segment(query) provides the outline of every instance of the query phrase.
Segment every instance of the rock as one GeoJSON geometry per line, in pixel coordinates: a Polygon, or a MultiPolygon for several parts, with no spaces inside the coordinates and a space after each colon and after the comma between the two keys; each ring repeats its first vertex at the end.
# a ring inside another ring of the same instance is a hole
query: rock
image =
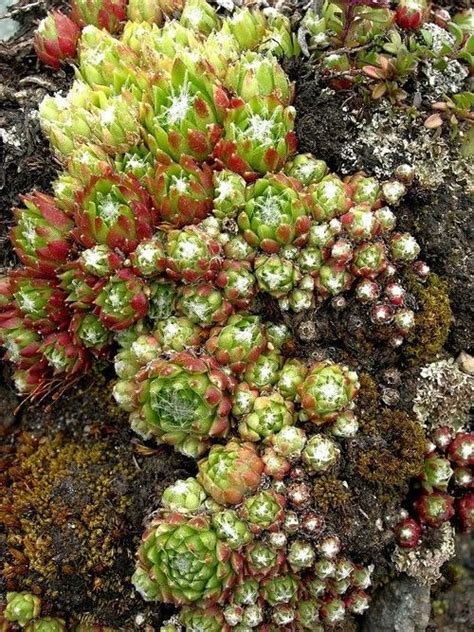
{"type": "Polygon", "coordinates": [[[431,607],[430,602],[430,588],[426,585],[419,584],[412,578],[403,575],[384,587],[375,597],[365,617],[362,627],[362,632],[424,632],[428,625],[431,607]]]}
{"type": "Polygon", "coordinates": [[[471,375],[474,375],[474,357],[463,350],[457,358],[457,363],[459,367],[462,371],[471,375]]]}

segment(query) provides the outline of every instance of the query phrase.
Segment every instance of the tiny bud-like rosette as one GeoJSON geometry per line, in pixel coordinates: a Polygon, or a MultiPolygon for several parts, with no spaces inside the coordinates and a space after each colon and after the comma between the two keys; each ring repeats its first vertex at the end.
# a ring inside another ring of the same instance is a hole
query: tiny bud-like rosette
{"type": "Polygon", "coordinates": [[[421,27],[429,12],[428,2],[425,0],[398,0],[398,5],[396,11],[396,19],[397,23],[401,28],[409,30],[417,30],[421,27]]]}
{"type": "Polygon", "coordinates": [[[26,592],[7,592],[6,606],[4,612],[7,622],[11,622],[18,623],[22,628],[29,622],[39,616],[41,609],[41,599],[36,595],[26,592]]]}
{"type": "Polygon", "coordinates": [[[80,33],[80,29],[74,21],[64,14],[58,11],[51,11],[40,23],[34,35],[34,46],[36,54],[42,62],[54,68],[59,68],[66,60],[75,58],[76,53],[77,43],[80,33]]]}

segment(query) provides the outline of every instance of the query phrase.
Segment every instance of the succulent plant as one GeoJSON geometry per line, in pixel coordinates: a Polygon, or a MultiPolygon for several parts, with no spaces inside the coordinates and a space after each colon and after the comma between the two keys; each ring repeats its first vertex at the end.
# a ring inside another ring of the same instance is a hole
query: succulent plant
{"type": "Polygon", "coordinates": [[[293,86],[289,81],[288,77],[274,57],[270,55],[264,55],[252,52],[246,52],[235,64],[229,67],[224,80],[225,85],[244,100],[248,101],[255,97],[262,97],[274,96],[284,105],[290,105],[293,97],[293,86]]]}
{"type": "Polygon", "coordinates": [[[115,32],[120,28],[120,24],[126,19],[127,15],[126,3],[125,0],[72,0],[72,8],[71,15],[73,19],[78,25],[83,26],[90,24],[100,28],[105,29],[111,33],[115,32]]]}
{"type": "Polygon", "coordinates": [[[181,15],[180,22],[184,26],[188,28],[197,30],[205,35],[209,34],[220,26],[220,21],[213,7],[203,0],[188,0],[184,5],[181,15]]]}
{"type": "Polygon", "coordinates": [[[215,145],[222,133],[222,113],[229,105],[229,101],[224,90],[218,85],[213,84],[204,74],[198,75],[197,71],[193,72],[179,59],[175,59],[170,76],[166,73],[155,82],[142,102],[141,119],[146,131],[146,142],[152,152],[161,151],[177,162],[183,154],[202,161],[211,155],[215,145]]]}
{"type": "Polygon", "coordinates": [[[266,581],[263,585],[263,593],[266,600],[270,605],[275,606],[278,604],[283,604],[292,602],[295,599],[298,587],[298,583],[295,577],[290,574],[286,574],[266,581]]]}
{"type": "Polygon", "coordinates": [[[28,624],[25,628],[25,632],[66,632],[66,624],[64,620],[60,618],[56,617],[41,617],[28,624]]]}
{"type": "Polygon", "coordinates": [[[264,490],[253,495],[244,500],[240,512],[249,525],[251,531],[258,532],[266,529],[275,530],[283,518],[285,501],[284,497],[273,491],[268,491],[264,490]]]}
{"type": "Polygon", "coordinates": [[[94,311],[98,316],[103,324],[115,331],[119,331],[127,328],[145,315],[147,311],[148,303],[144,285],[140,278],[135,275],[128,269],[122,269],[109,278],[108,282],[102,287],[94,302],[96,306],[94,311]]]}
{"type": "Polygon", "coordinates": [[[205,326],[221,322],[225,322],[229,316],[233,313],[233,309],[229,302],[225,300],[223,293],[210,284],[202,283],[194,285],[184,286],[181,290],[177,305],[177,309],[193,322],[205,326]]]}
{"type": "Polygon", "coordinates": [[[414,504],[414,508],[422,522],[432,527],[437,528],[443,523],[449,520],[454,514],[454,498],[437,490],[430,494],[424,494],[417,499],[414,504]]]}
{"type": "Polygon", "coordinates": [[[156,359],[149,363],[136,376],[137,391],[136,402],[136,419],[134,423],[141,433],[153,436],[159,441],[172,444],[182,451],[194,456],[199,455],[207,445],[211,437],[225,436],[229,426],[228,415],[231,405],[229,395],[231,384],[229,378],[220,370],[213,359],[205,356],[196,357],[186,352],[173,354],[170,360],[156,359]]]}
{"type": "Polygon", "coordinates": [[[193,282],[200,280],[212,281],[221,266],[221,250],[219,244],[200,229],[191,225],[182,230],[173,230],[168,233],[166,247],[167,257],[167,273],[173,279],[181,279],[186,282],[193,282]]]}
{"type": "Polygon", "coordinates": [[[18,223],[13,227],[11,235],[13,244],[17,255],[24,265],[47,276],[53,276],[57,268],[66,262],[71,246],[69,238],[69,233],[73,225],[72,219],[55,206],[54,199],[47,195],[35,192],[22,198],[25,208],[15,210],[15,216],[18,223]]]}
{"type": "Polygon", "coordinates": [[[25,324],[30,326],[40,333],[47,334],[63,328],[68,325],[69,315],[65,304],[66,294],[49,279],[32,278],[25,271],[19,271],[12,276],[12,296],[17,307],[23,315],[25,324]]]}
{"type": "Polygon", "coordinates": [[[286,163],[284,170],[287,175],[299,181],[302,185],[306,187],[312,184],[318,183],[327,174],[328,168],[325,162],[317,159],[311,154],[299,154],[286,163]]]}
{"type": "Polygon", "coordinates": [[[66,60],[74,58],[76,54],[77,42],[80,35],[80,28],[68,16],[58,11],[51,11],[39,24],[34,36],[34,46],[36,54],[42,62],[54,68],[59,68],[66,60]]]}
{"type": "Polygon", "coordinates": [[[182,622],[186,629],[192,631],[205,630],[211,632],[218,632],[223,629],[224,619],[219,607],[211,607],[203,609],[191,608],[183,608],[180,615],[180,622],[182,622]]]}
{"type": "Polygon", "coordinates": [[[328,363],[315,363],[311,368],[305,380],[298,388],[302,406],[305,413],[316,425],[333,422],[341,412],[352,407],[354,398],[356,397],[359,386],[356,374],[345,367],[328,363]]]}
{"type": "Polygon", "coordinates": [[[278,381],[283,360],[281,355],[275,351],[265,351],[253,362],[248,364],[243,376],[244,381],[252,388],[261,389],[268,389],[278,381]]]}
{"type": "Polygon", "coordinates": [[[221,270],[215,280],[216,285],[222,288],[223,293],[226,298],[236,309],[245,310],[249,308],[257,290],[256,286],[255,277],[252,273],[250,264],[246,261],[241,261],[225,260],[221,270]]]}
{"type": "Polygon", "coordinates": [[[213,525],[219,537],[227,543],[231,549],[236,550],[240,549],[247,544],[252,541],[252,535],[248,526],[245,520],[241,520],[236,512],[232,510],[224,510],[213,515],[213,525]]]}
{"type": "Polygon", "coordinates": [[[86,248],[90,248],[97,244],[106,244],[113,249],[119,249],[126,253],[132,252],[142,240],[151,238],[153,234],[153,226],[156,222],[151,201],[147,193],[133,176],[129,175],[125,177],[109,171],[105,176],[97,178],[93,178],[88,187],[77,196],[77,205],[75,213],[76,227],[73,234],[86,248]]]}
{"type": "Polygon", "coordinates": [[[417,546],[420,540],[422,529],[419,523],[411,518],[407,518],[398,523],[395,529],[395,535],[399,546],[406,548],[412,548],[417,546]]]}
{"type": "Polygon", "coordinates": [[[197,478],[208,494],[216,501],[224,505],[235,505],[240,504],[245,496],[255,490],[259,485],[263,468],[263,464],[252,444],[231,441],[224,446],[213,446],[207,458],[202,460],[199,464],[199,472],[197,478]]]}
{"type": "Polygon", "coordinates": [[[157,517],[145,533],[139,553],[139,566],[132,580],[136,587],[146,599],[158,595],[162,601],[177,604],[194,604],[211,605],[224,599],[235,578],[235,571],[232,564],[233,554],[226,544],[219,539],[208,519],[204,517],[188,518],[180,514],[173,513],[157,517]]]}
{"type": "Polygon", "coordinates": [[[250,50],[254,48],[260,43],[261,39],[265,32],[267,25],[265,17],[261,12],[253,11],[246,8],[237,12],[224,22],[222,30],[232,35],[237,42],[241,50],[250,50]]]}
{"type": "Polygon", "coordinates": [[[404,29],[416,30],[421,26],[428,12],[428,3],[424,0],[399,0],[397,4],[396,17],[397,24],[404,29]]]}
{"type": "Polygon", "coordinates": [[[154,175],[147,181],[148,187],[152,194],[155,204],[158,209],[161,221],[180,227],[195,223],[207,217],[212,209],[214,190],[212,171],[210,167],[205,164],[201,167],[188,156],[182,156],[178,164],[164,158],[157,166],[154,175]]]}
{"type": "Polygon", "coordinates": [[[326,471],[335,465],[340,455],[340,451],[335,442],[321,434],[316,434],[307,441],[302,453],[303,459],[310,469],[318,473],[326,471]]]}
{"type": "Polygon", "coordinates": [[[337,176],[331,174],[324,177],[317,183],[310,185],[309,190],[312,201],[312,209],[313,216],[317,222],[323,222],[339,216],[348,211],[352,205],[349,186],[341,181],[337,176]]]}
{"type": "Polygon", "coordinates": [[[281,258],[277,255],[269,256],[258,256],[255,261],[255,275],[259,290],[277,298],[282,299],[290,294],[300,278],[298,270],[292,262],[281,258]]]}
{"type": "Polygon", "coordinates": [[[75,344],[70,335],[66,332],[51,334],[46,337],[41,345],[39,350],[45,358],[52,369],[54,374],[69,374],[82,373],[88,368],[89,360],[87,353],[81,345],[75,344]]]}
{"type": "Polygon", "coordinates": [[[242,230],[244,238],[254,247],[258,247],[267,252],[274,253],[278,251],[281,245],[292,243],[303,243],[310,226],[310,221],[306,205],[294,181],[281,174],[257,180],[249,191],[248,200],[238,219],[239,226],[242,230]]]}
{"type": "Polygon", "coordinates": [[[216,143],[213,154],[218,163],[239,174],[248,180],[255,180],[260,173],[275,172],[281,169],[287,159],[296,149],[296,139],[293,130],[295,112],[292,106],[283,107],[275,97],[270,96],[262,99],[253,98],[246,103],[233,108],[224,122],[224,131],[223,138],[216,143]]]}
{"type": "Polygon", "coordinates": [[[7,621],[16,622],[23,627],[29,622],[40,614],[41,606],[41,602],[40,598],[30,593],[24,592],[7,592],[7,601],[4,614],[7,621]]]}
{"type": "Polygon", "coordinates": [[[162,497],[162,503],[165,508],[174,513],[175,512],[186,514],[197,512],[206,498],[206,494],[200,484],[194,478],[189,478],[185,480],[178,480],[164,490],[162,497]]]}
{"type": "Polygon", "coordinates": [[[146,22],[147,23],[160,25],[163,20],[163,12],[159,2],[155,2],[154,0],[129,0],[127,4],[127,14],[128,20],[138,23],[146,22]]]}
{"type": "Polygon", "coordinates": [[[471,433],[465,433],[461,432],[456,434],[453,440],[449,445],[448,450],[449,458],[458,465],[465,466],[474,466],[474,435],[471,433]]]}
{"type": "Polygon", "coordinates": [[[267,345],[265,330],[258,316],[237,314],[230,317],[225,326],[213,329],[206,345],[208,352],[215,357],[220,364],[230,366],[234,372],[239,373],[243,371],[248,363],[254,361],[265,349],[267,345]]]}
{"type": "Polygon", "coordinates": [[[293,407],[291,403],[283,399],[280,394],[274,392],[267,396],[262,395],[256,398],[253,402],[251,410],[242,419],[238,428],[239,433],[242,439],[249,441],[258,441],[265,440],[277,433],[284,427],[293,424],[293,407]]]}
{"type": "Polygon", "coordinates": [[[474,527],[474,493],[469,493],[464,496],[458,500],[456,510],[457,508],[457,514],[461,523],[461,527],[464,532],[471,532],[474,527]]]}
{"type": "Polygon", "coordinates": [[[450,465],[449,460],[435,455],[430,455],[425,459],[424,466],[424,481],[423,486],[428,492],[432,492],[435,489],[446,492],[448,487],[448,484],[453,474],[453,471],[450,465]]]}

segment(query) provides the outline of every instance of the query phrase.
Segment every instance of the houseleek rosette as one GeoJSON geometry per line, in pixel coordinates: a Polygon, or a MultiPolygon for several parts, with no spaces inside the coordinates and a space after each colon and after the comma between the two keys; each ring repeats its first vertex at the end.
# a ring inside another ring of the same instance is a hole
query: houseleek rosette
{"type": "Polygon", "coordinates": [[[225,436],[229,427],[228,414],[231,406],[229,392],[232,384],[228,377],[219,369],[217,363],[211,358],[204,356],[198,358],[186,352],[174,354],[170,360],[156,359],[149,363],[136,376],[137,392],[133,424],[142,434],[153,437],[160,441],[174,445],[180,450],[194,456],[200,454],[212,438],[225,436]]]}
{"type": "Polygon", "coordinates": [[[249,101],[230,110],[224,122],[224,137],[215,144],[214,156],[219,163],[249,180],[254,180],[260,175],[269,172],[275,172],[282,168],[287,159],[296,149],[296,137],[293,130],[295,113],[293,106],[283,107],[276,98],[271,96],[266,98],[254,98],[249,101]]]}
{"type": "Polygon", "coordinates": [[[317,362],[311,368],[303,383],[299,385],[298,391],[304,413],[312,421],[318,425],[334,421],[341,412],[352,407],[359,388],[357,374],[346,367],[336,364],[317,362]]]}
{"type": "Polygon", "coordinates": [[[223,601],[228,593],[235,579],[237,563],[235,556],[227,545],[219,539],[209,520],[205,516],[188,518],[177,512],[160,516],[154,520],[145,533],[139,552],[139,565],[132,579],[135,586],[145,599],[156,599],[177,605],[190,604],[209,605],[223,601]]]}
{"type": "Polygon", "coordinates": [[[230,366],[234,372],[238,373],[243,371],[248,363],[257,359],[267,346],[267,340],[265,330],[258,316],[239,314],[231,316],[224,327],[217,327],[212,330],[206,345],[208,352],[215,357],[220,364],[230,366]]]}
{"type": "Polygon", "coordinates": [[[58,267],[65,262],[71,249],[70,232],[74,225],[72,219],[57,207],[53,198],[47,195],[37,192],[22,197],[24,208],[19,208],[14,211],[17,224],[13,227],[11,235],[15,251],[24,265],[47,276],[54,275],[58,267]]]}
{"type": "Polygon", "coordinates": [[[244,497],[256,489],[260,482],[263,469],[263,463],[259,457],[256,450],[252,444],[239,442],[232,440],[224,446],[214,446],[207,457],[199,462],[199,472],[197,478],[205,490],[215,501],[225,505],[236,505],[241,503],[244,497]]]}
{"type": "Polygon", "coordinates": [[[206,163],[200,166],[188,156],[182,156],[179,163],[162,159],[157,166],[154,175],[147,182],[160,216],[160,220],[178,227],[196,223],[206,218],[211,213],[214,193],[212,170],[206,163]]]}
{"type": "Polygon", "coordinates": [[[260,248],[266,252],[273,253],[277,252],[282,245],[293,243],[297,245],[304,243],[306,235],[310,227],[310,220],[307,205],[297,183],[282,174],[261,178],[249,189],[247,201],[243,211],[238,215],[238,223],[246,240],[253,246],[260,248]]]}
{"type": "Polygon", "coordinates": [[[229,99],[222,87],[209,79],[201,69],[190,70],[179,58],[174,61],[170,76],[166,72],[153,83],[141,104],[141,119],[147,133],[145,140],[151,151],[156,152],[161,151],[178,162],[182,155],[188,155],[198,160],[205,160],[211,155],[215,145],[222,133],[222,121],[225,108],[230,105],[229,99]]]}
{"type": "Polygon", "coordinates": [[[87,249],[97,244],[105,244],[113,248],[117,248],[127,253],[132,252],[142,240],[151,238],[153,234],[153,228],[156,223],[156,216],[149,195],[139,183],[137,179],[130,175],[126,176],[116,173],[111,170],[100,177],[93,178],[88,186],[76,198],[75,220],[76,224],[74,235],[87,249]]]}

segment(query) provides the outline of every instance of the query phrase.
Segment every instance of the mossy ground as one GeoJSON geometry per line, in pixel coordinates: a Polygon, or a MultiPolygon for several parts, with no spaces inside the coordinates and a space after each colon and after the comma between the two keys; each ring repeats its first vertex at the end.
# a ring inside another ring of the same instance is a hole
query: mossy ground
{"type": "Polygon", "coordinates": [[[44,613],[67,615],[71,620],[107,624],[122,630],[133,629],[135,616],[142,611],[151,625],[162,620],[165,612],[158,606],[148,607],[130,588],[130,578],[134,568],[134,556],[143,528],[143,521],[156,507],[164,487],[176,478],[193,473],[193,465],[167,448],[154,448],[142,445],[129,429],[127,418],[113,403],[109,381],[102,374],[91,374],[55,401],[21,408],[17,416],[17,423],[2,431],[3,447],[1,463],[0,549],[2,553],[1,589],[32,591],[42,596],[44,613]]]}

